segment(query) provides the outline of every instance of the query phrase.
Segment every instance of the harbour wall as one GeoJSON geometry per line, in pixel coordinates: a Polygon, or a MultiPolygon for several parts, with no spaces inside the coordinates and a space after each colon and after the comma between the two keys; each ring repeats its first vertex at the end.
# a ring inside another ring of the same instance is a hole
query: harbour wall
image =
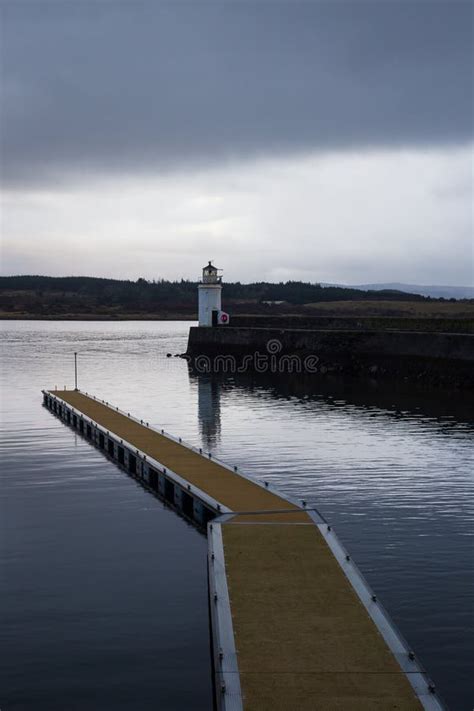
{"type": "Polygon", "coordinates": [[[282,363],[291,372],[308,372],[305,361],[308,356],[312,356],[312,372],[323,375],[340,373],[375,378],[396,378],[457,387],[474,387],[474,335],[466,334],[410,331],[294,329],[286,328],[259,328],[227,326],[214,328],[190,327],[186,357],[198,371],[205,372],[209,363],[211,371],[235,368],[255,369],[260,372],[283,372],[282,363]],[[267,356],[266,369],[263,358],[257,356],[267,356]],[[297,358],[282,358],[291,355],[297,358]]]}
{"type": "Polygon", "coordinates": [[[420,317],[403,314],[399,315],[385,316],[333,316],[325,316],[309,314],[257,314],[251,315],[233,314],[231,322],[233,327],[260,328],[300,329],[311,330],[349,330],[382,331],[390,330],[401,331],[460,333],[467,333],[474,334],[474,317],[420,317]]]}

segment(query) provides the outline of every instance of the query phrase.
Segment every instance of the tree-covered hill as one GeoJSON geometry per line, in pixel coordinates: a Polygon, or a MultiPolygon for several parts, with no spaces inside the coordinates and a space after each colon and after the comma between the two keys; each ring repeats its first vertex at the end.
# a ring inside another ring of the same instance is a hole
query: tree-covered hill
{"type": "MultiPolygon", "coordinates": [[[[197,311],[197,282],[184,280],[176,281],[138,279],[133,281],[88,277],[54,277],[27,275],[0,277],[0,310],[5,316],[24,315],[51,317],[65,315],[78,315],[108,317],[119,317],[131,314],[168,317],[180,315],[194,317],[197,311]]],[[[304,304],[345,301],[423,302],[430,301],[429,297],[392,290],[382,291],[363,291],[356,289],[292,281],[282,283],[270,283],[264,282],[245,284],[238,282],[224,284],[224,295],[225,307],[235,313],[260,313],[272,308],[281,312],[298,311],[304,304]]]]}

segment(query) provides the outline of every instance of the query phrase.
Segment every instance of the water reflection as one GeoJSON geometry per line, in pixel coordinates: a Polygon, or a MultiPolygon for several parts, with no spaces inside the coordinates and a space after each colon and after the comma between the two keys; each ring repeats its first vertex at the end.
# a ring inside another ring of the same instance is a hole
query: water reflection
{"type": "Polygon", "coordinates": [[[220,431],[220,403],[222,395],[238,392],[277,400],[319,402],[334,407],[358,409],[362,412],[373,409],[377,417],[385,416],[397,419],[411,417],[415,420],[421,417],[429,418],[441,428],[450,430],[449,424],[457,427],[463,423],[474,432],[474,412],[472,392],[461,390],[456,391],[421,387],[405,382],[389,382],[380,380],[303,374],[239,373],[232,374],[220,373],[200,373],[188,364],[188,376],[191,383],[197,383],[199,395],[199,416],[203,423],[206,419],[216,431],[220,431]],[[203,412],[201,416],[201,399],[203,412]]]}
{"type": "Polygon", "coordinates": [[[197,378],[198,398],[198,417],[202,442],[206,450],[213,450],[220,442],[221,421],[220,418],[220,399],[221,385],[218,380],[210,376],[203,375],[197,378]]]}

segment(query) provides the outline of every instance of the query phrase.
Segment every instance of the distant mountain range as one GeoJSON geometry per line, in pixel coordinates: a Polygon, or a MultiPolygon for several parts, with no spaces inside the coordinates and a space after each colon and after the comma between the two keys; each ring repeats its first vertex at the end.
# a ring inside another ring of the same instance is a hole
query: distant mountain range
{"type": "Polygon", "coordinates": [[[460,286],[428,285],[421,285],[398,283],[376,283],[374,284],[351,285],[327,284],[327,286],[346,286],[350,288],[367,291],[368,290],[376,291],[385,290],[392,290],[436,298],[474,299],[474,287],[470,286],[460,286]]]}

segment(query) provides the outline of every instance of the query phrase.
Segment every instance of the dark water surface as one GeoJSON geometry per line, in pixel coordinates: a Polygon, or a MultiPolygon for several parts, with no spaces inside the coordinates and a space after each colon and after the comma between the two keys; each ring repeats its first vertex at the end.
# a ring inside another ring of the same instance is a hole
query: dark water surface
{"type": "Polygon", "coordinates": [[[73,350],[79,351],[79,386],[199,446],[211,448],[218,456],[318,507],[329,519],[425,666],[453,711],[470,711],[474,704],[471,670],[474,657],[473,612],[474,431],[467,394],[418,392],[404,383],[389,386],[291,377],[198,378],[189,374],[186,361],[166,358],[166,354],[184,351],[189,323],[2,322],[2,364],[1,613],[2,665],[0,691],[0,709],[51,710],[159,709],[165,711],[211,709],[205,538],[41,407],[41,388],[73,386],[73,350]]]}

